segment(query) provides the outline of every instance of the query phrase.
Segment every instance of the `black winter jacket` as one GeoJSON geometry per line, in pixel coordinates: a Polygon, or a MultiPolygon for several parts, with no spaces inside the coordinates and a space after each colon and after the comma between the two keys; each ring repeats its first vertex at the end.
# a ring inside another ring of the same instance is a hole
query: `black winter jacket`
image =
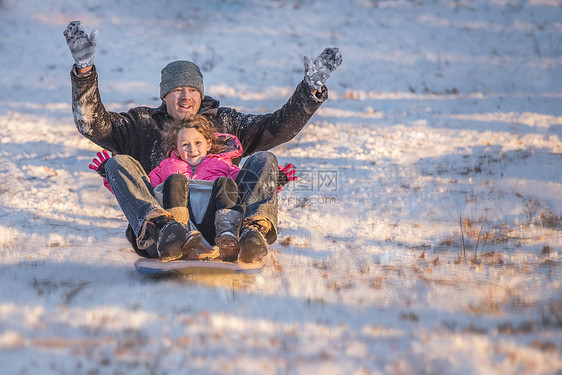
{"type": "MultiPolygon", "coordinates": [[[[79,76],[73,68],[71,73],[72,89],[72,107],[75,123],[80,133],[98,145],[115,153],[129,155],[139,161],[147,174],[160,163],[165,157],[161,144],[162,140],[160,132],[166,122],[172,119],[167,113],[165,103],[156,108],[144,107],[134,108],[125,113],[108,112],[101,101],[98,86],[98,78],[95,67],[88,73],[79,76]]],[[[231,108],[220,107],[218,101],[208,96],[203,98],[199,113],[209,117],[219,132],[235,135],[241,142],[244,152],[243,156],[247,156],[259,151],[268,150],[292,139],[303,128],[314,113],[327,98],[327,89],[319,90],[320,98],[313,95],[310,87],[303,80],[284,106],[273,113],[256,115],[242,114],[231,108]]]]}

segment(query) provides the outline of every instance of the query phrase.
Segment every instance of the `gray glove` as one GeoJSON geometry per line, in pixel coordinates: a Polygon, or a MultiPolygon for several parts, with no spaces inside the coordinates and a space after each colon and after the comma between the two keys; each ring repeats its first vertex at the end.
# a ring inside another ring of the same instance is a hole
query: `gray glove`
{"type": "Polygon", "coordinates": [[[342,56],[338,48],[326,48],[313,62],[309,56],[304,56],[305,72],[304,80],[314,89],[317,90],[325,84],[331,73],[337,69],[342,64],[342,56]]]}
{"type": "Polygon", "coordinates": [[[98,30],[93,30],[89,37],[85,32],[83,27],[81,21],[71,21],[63,33],[65,37],[71,53],[75,61],[77,68],[82,68],[93,65],[97,46],[97,38],[98,30]]]}

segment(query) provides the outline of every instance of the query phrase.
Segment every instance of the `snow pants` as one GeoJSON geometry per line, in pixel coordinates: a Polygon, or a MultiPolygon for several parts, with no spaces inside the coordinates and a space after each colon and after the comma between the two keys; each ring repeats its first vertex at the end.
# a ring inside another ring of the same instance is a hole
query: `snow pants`
{"type": "Polygon", "coordinates": [[[213,183],[208,185],[207,194],[198,192],[202,188],[196,183],[192,184],[183,174],[175,174],[168,177],[163,184],[162,194],[163,208],[172,211],[176,208],[183,207],[187,208],[189,212],[189,220],[202,235],[211,246],[215,246],[215,239],[216,235],[215,226],[215,214],[218,210],[225,209],[231,209],[243,213],[242,205],[238,202],[240,198],[237,185],[234,180],[228,177],[218,177],[213,183]],[[189,190],[192,185],[196,191],[189,190]]]}

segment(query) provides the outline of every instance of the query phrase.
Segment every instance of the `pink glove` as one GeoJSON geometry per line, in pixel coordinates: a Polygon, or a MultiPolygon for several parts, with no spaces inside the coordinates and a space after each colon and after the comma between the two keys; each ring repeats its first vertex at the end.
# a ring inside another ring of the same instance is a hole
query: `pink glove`
{"type": "Polygon", "coordinates": [[[98,173],[101,176],[105,178],[106,177],[105,170],[105,162],[111,158],[107,150],[104,149],[102,152],[98,152],[97,154],[97,158],[92,159],[93,164],[89,164],[89,168],[94,171],[98,173]]]}
{"type": "Polygon", "coordinates": [[[94,171],[98,173],[103,179],[103,183],[106,188],[113,194],[112,189],[106,177],[105,168],[105,164],[111,157],[106,149],[101,152],[98,152],[96,157],[92,160],[92,164],[89,164],[89,168],[94,171]]]}
{"type": "Polygon", "coordinates": [[[298,180],[297,172],[293,165],[293,164],[290,163],[284,166],[283,168],[280,164],[279,167],[278,190],[278,194],[280,192],[285,185],[289,182],[295,181],[298,180]]]}

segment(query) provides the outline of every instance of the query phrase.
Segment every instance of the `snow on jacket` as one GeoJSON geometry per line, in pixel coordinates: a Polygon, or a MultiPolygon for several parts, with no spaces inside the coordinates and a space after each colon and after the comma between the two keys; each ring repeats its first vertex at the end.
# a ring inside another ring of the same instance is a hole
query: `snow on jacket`
{"type": "MultiPolygon", "coordinates": [[[[162,148],[161,130],[166,122],[172,119],[168,114],[164,102],[158,108],[142,107],[134,108],[125,113],[108,112],[101,101],[98,85],[98,77],[94,66],[90,73],[78,74],[73,67],[71,72],[72,90],[72,107],[75,123],[80,133],[98,145],[115,153],[129,155],[140,162],[145,171],[152,171],[166,156],[162,148]]],[[[240,113],[233,108],[221,107],[219,102],[208,96],[203,97],[199,113],[209,118],[220,133],[232,134],[238,138],[243,148],[243,156],[248,156],[258,151],[268,150],[294,138],[306,124],[314,113],[327,98],[327,90],[324,86],[315,96],[307,83],[302,81],[287,102],[279,109],[273,113],[256,115],[240,113]]]]}
{"type": "Polygon", "coordinates": [[[191,167],[188,163],[180,159],[175,152],[171,153],[170,157],[165,159],[155,168],[148,174],[151,184],[155,187],[164,182],[170,175],[179,173],[183,174],[189,179],[196,179],[213,181],[222,176],[228,177],[235,179],[241,169],[232,163],[232,159],[240,157],[243,153],[241,144],[236,137],[228,134],[217,134],[220,141],[225,142],[227,148],[225,152],[218,154],[208,154],[202,162],[195,167],[191,167]]]}

